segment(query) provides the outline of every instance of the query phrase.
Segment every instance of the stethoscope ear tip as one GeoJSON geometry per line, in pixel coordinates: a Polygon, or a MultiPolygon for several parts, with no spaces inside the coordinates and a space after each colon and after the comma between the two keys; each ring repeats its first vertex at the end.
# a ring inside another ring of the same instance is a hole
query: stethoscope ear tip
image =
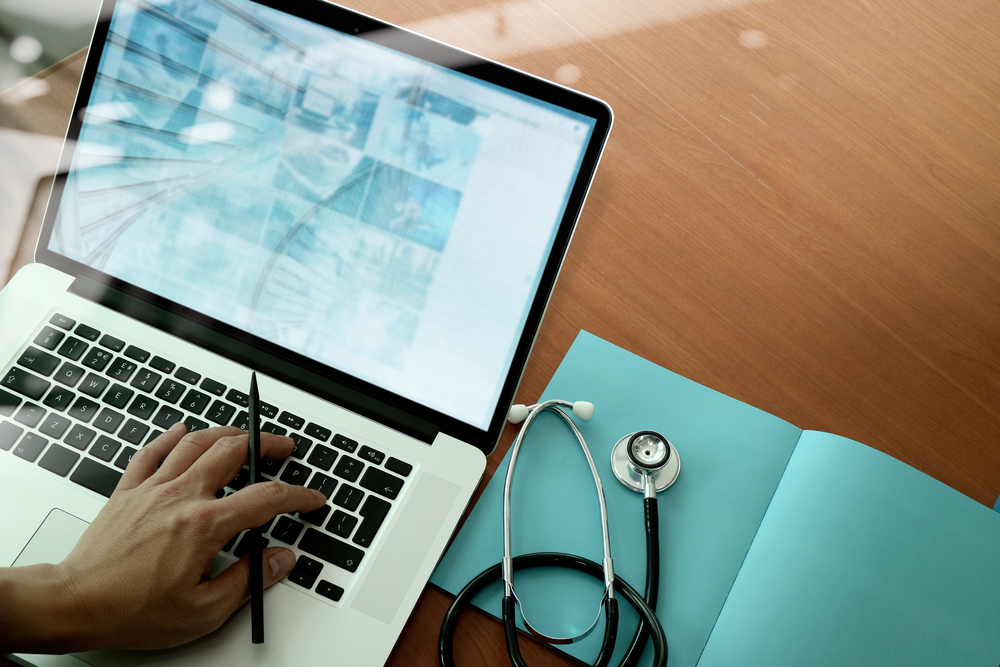
{"type": "Polygon", "coordinates": [[[594,412],[594,406],[592,403],[585,401],[576,401],[573,405],[572,412],[583,421],[589,421],[593,418],[594,412]]]}
{"type": "Polygon", "coordinates": [[[530,412],[524,404],[516,404],[511,406],[508,412],[507,419],[511,424],[517,424],[525,420],[530,412]]]}

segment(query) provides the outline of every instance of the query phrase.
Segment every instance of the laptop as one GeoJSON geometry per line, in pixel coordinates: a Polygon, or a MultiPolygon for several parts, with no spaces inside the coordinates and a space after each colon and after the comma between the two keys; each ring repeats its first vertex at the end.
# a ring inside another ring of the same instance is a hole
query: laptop
{"type": "MultiPolygon", "coordinates": [[[[265,593],[266,644],[251,645],[248,606],[203,640],[165,652],[104,651],[70,656],[20,656],[33,664],[312,664],[336,654],[338,664],[383,665],[483,475],[486,456],[495,448],[612,124],[611,110],[599,100],[320,0],[104,0],[34,258],[0,294],[0,566],[60,561],[100,510],[134,453],[177,420],[193,430],[224,424],[246,427],[250,373],[259,377],[263,430],[291,436],[297,444],[292,456],[267,466],[264,477],[321,489],[330,501],[318,512],[279,516],[263,528],[268,544],[289,546],[299,558],[291,576],[265,593]]],[[[216,558],[216,572],[249,551],[248,541],[237,535],[216,558]]],[[[236,493],[248,481],[245,469],[218,494],[236,493]]]]}

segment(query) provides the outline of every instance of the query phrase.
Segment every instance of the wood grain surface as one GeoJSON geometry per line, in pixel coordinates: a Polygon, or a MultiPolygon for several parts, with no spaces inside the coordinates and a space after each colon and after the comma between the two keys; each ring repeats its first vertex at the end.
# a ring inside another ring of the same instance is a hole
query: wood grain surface
{"type": "MultiPolygon", "coordinates": [[[[507,2],[352,0],[348,6],[605,99],[615,111],[614,129],[517,397],[528,403],[540,394],[579,330],[585,329],[667,368],[807,429],[830,431],[872,445],[991,507],[1000,493],[1000,54],[1000,12],[993,0],[844,0],[834,3],[817,0],[515,0],[507,2]]],[[[450,598],[428,588],[389,661],[394,667],[436,665],[438,628],[450,598]]],[[[499,624],[472,612],[462,622],[455,652],[462,665],[508,665],[499,624]]],[[[573,664],[548,649],[525,645],[526,658],[535,666],[573,664]]],[[[508,427],[486,473],[491,476],[514,436],[508,427]]]]}

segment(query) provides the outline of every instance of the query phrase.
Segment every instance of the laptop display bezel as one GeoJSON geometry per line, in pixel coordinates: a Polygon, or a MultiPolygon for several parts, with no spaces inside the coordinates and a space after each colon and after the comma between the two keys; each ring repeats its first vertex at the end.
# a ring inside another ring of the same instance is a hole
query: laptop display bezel
{"type": "Polygon", "coordinates": [[[54,181],[35,253],[35,260],[77,277],[78,293],[171,333],[183,333],[184,339],[268,374],[287,383],[358,412],[429,443],[439,431],[475,446],[488,455],[498,443],[508,406],[512,402],[612,125],[612,110],[600,100],[422,36],[323,0],[252,0],[257,3],[366,40],[583,115],[594,120],[594,127],[541,275],[488,428],[481,429],[270,342],[106,274],[48,249],[76,140],[81,132],[83,117],[94,83],[117,0],[104,0],[69,124],[59,171],[54,181]],[[299,370],[290,373],[289,364],[299,370]]]}

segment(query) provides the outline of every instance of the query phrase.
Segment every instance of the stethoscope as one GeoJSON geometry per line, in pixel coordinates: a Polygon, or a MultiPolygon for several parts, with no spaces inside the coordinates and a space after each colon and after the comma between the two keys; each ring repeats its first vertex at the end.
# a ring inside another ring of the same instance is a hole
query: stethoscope
{"type": "Polygon", "coordinates": [[[641,620],[619,667],[634,667],[650,638],[653,642],[655,667],[665,667],[667,660],[667,643],[663,629],[655,614],[659,582],[660,563],[656,493],[665,489],[676,481],[680,468],[680,458],[674,445],[657,432],[646,430],[628,434],[618,441],[612,451],[611,462],[615,476],[626,486],[643,494],[647,557],[645,595],[641,596],[626,582],[614,574],[610,545],[607,510],[600,476],[590,451],[580,430],[563,408],[570,408],[575,416],[587,422],[593,417],[594,405],[584,401],[548,400],[531,406],[513,405],[508,413],[510,423],[524,423],[512,446],[504,488],[504,555],[501,562],[479,574],[460,591],[445,615],[439,639],[439,659],[442,667],[453,667],[453,639],[459,617],[475,595],[488,585],[501,578],[504,583],[502,618],[509,657],[514,667],[527,667],[521,655],[518,643],[515,607],[520,605],[525,626],[532,635],[549,644],[570,644],[588,636],[599,623],[602,607],[606,621],[603,641],[594,667],[606,667],[611,658],[617,638],[618,612],[617,591],[635,610],[641,620]],[[580,556],[558,553],[537,553],[511,557],[510,496],[513,474],[521,445],[532,421],[546,409],[558,414],[574,433],[589,464],[599,499],[603,537],[603,563],[599,564],[580,556]],[[587,573],[604,582],[605,590],[594,622],[582,633],[569,637],[550,637],[532,626],[514,589],[514,571],[553,566],[573,569],[587,573]]]}

